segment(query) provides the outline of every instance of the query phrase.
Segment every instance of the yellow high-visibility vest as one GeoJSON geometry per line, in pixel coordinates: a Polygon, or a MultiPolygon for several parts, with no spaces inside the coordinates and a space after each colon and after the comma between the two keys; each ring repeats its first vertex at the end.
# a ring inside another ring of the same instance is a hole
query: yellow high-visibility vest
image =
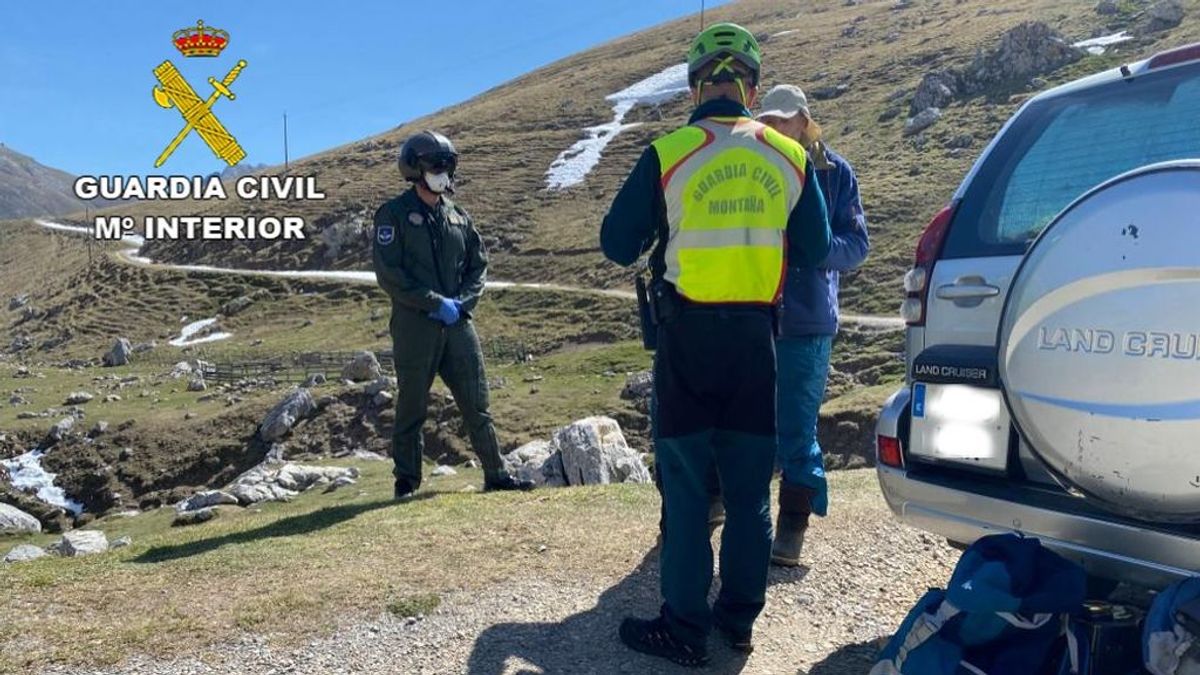
{"type": "Polygon", "coordinates": [[[669,232],[665,253],[665,277],[683,297],[698,303],[775,304],[781,295],[786,265],[786,229],[789,215],[801,197],[805,181],[806,153],[798,143],[753,119],[741,117],[718,117],[703,119],[654,141],[653,145],[659,157],[669,232]]]}

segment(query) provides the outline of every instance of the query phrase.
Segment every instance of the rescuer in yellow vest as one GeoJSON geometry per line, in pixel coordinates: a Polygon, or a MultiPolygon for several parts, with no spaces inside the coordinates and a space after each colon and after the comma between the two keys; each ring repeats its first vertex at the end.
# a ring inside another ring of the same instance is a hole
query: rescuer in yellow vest
{"type": "Polygon", "coordinates": [[[750,652],[752,626],[764,604],[771,545],[769,486],[776,454],[776,311],[789,259],[815,266],[827,257],[831,236],[825,204],[802,146],[751,118],[748,109],[758,92],[761,52],[753,35],[737,24],[723,23],[710,26],[695,38],[688,55],[689,82],[697,107],[687,125],[659,139],[646,149],[615,199],[602,225],[601,244],[607,258],[627,266],[650,250],[652,312],[656,326],[654,438],[664,500],[664,528],[661,555],[662,612],[653,620],[626,619],[619,628],[622,641],[633,649],[692,667],[707,662],[707,635],[715,626],[736,650],[750,652]],[[706,479],[714,465],[720,481],[726,513],[720,553],[721,592],[711,609],[707,601],[712,575],[706,479]]]}

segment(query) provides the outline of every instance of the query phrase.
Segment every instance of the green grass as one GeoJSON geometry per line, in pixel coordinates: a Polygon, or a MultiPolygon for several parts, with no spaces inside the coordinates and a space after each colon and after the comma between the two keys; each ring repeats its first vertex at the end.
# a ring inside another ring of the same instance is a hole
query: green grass
{"type": "Polygon", "coordinates": [[[394,616],[401,618],[424,616],[432,613],[442,603],[439,595],[431,593],[425,594],[408,595],[389,602],[386,607],[387,611],[394,616]]]}

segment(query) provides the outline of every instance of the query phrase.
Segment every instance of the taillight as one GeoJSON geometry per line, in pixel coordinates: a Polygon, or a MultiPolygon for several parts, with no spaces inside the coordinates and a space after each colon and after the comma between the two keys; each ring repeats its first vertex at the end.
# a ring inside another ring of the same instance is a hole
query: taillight
{"type": "Polygon", "coordinates": [[[909,326],[921,326],[925,324],[929,282],[933,266],[942,249],[957,203],[951,202],[935,215],[922,234],[917,245],[914,266],[905,276],[904,283],[906,298],[901,308],[901,316],[909,326]]]}
{"type": "Polygon", "coordinates": [[[879,463],[888,466],[896,468],[903,468],[903,460],[900,441],[898,438],[881,435],[877,435],[877,454],[879,463]]]}
{"type": "Polygon", "coordinates": [[[1148,65],[1148,69],[1154,69],[1174,65],[1185,62],[1200,59],[1200,43],[1197,43],[1160,53],[1151,58],[1148,65]]]}

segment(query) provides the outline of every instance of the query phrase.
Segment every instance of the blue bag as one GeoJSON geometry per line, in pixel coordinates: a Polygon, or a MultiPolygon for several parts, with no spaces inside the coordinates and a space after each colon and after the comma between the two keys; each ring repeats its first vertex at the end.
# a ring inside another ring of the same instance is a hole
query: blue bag
{"type": "Polygon", "coordinates": [[[1063,673],[1083,673],[1078,632],[1070,621],[1085,600],[1086,574],[1082,568],[1041,546],[1037,540],[1004,533],[981,538],[965,551],[954,571],[947,591],[932,590],[920,599],[883,650],[870,675],[1036,675],[1053,671],[1061,662],[1063,673]]]}
{"type": "Polygon", "coordinates": [[[1147,670],[1154,675],[1191,675],[1200,671],[1200,635],[1179,620],[1178,614],[1182,606],[1200,597],[1200,578],[1192,577],[1172,584],[1157,595],[1146,617],[1143,629],[1143,662],[1147,670]]]}

